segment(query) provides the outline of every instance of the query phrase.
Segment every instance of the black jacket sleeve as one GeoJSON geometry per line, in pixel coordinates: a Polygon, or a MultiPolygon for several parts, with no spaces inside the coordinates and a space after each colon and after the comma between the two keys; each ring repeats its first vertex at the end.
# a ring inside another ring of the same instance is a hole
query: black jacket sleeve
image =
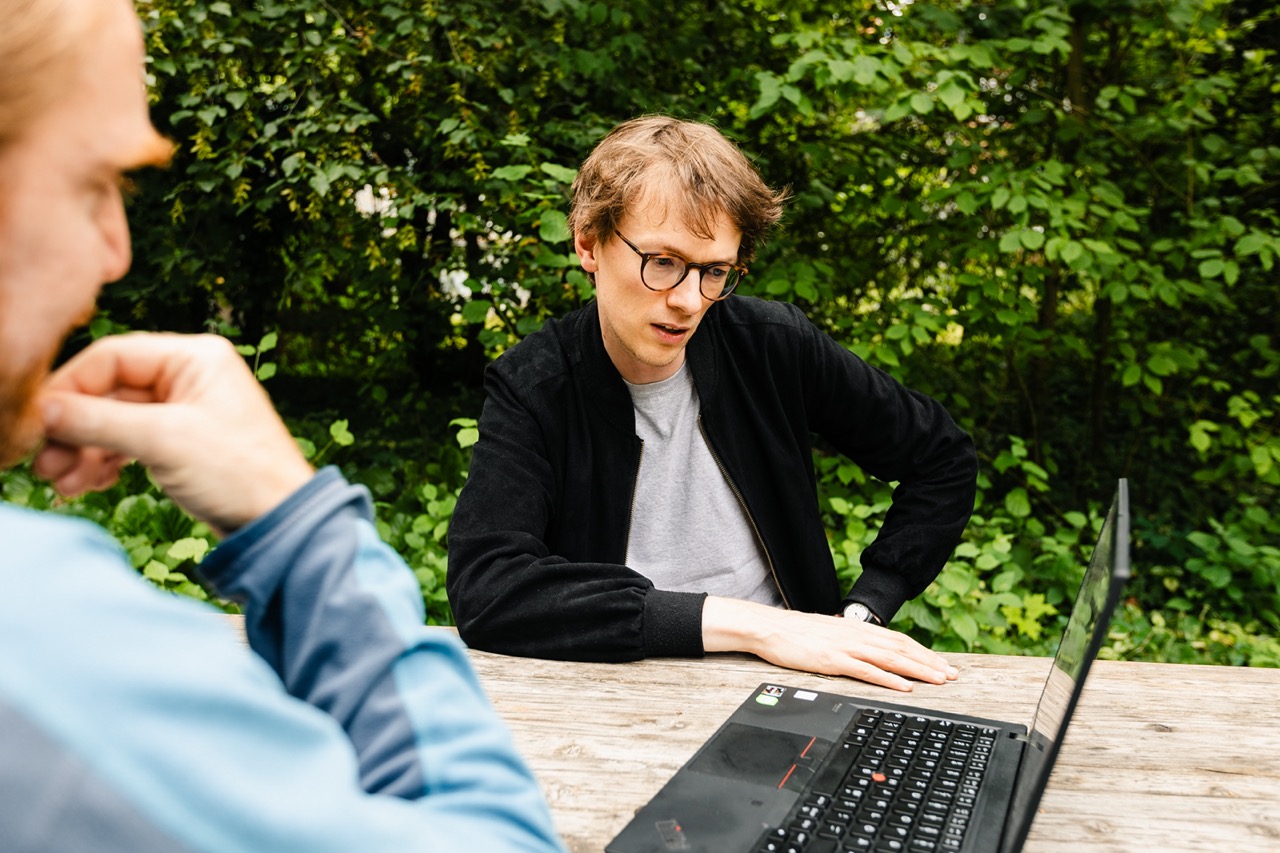
{"type": "Polygon", "coordinates": [[[815,354],[805,375],[809,378],[808,401],[812,428],[862,469],[883,482],[896,483],[892,503],[877,537],[861,554],[862,573],[848,595],[867,604],[887,622],[905,601],[920,594],[941,571],[960,538],[974,508],[978,467],[973,441],[936,399],[903,386],[883,371],[871,366],[810,324],[809,353],[815,354]]]}

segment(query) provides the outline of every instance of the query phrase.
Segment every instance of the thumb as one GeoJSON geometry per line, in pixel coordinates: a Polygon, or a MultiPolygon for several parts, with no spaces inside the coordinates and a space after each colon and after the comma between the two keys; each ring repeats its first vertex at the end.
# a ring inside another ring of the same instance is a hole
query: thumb
{"type": "Polygon", "coordinates": [[[156,421],[163,407],[118,399],[58,391],[45,391],[40,400],[46,438],[54,442],[79,447],[97,447],[135,458],[155,448],[156,421]]]}

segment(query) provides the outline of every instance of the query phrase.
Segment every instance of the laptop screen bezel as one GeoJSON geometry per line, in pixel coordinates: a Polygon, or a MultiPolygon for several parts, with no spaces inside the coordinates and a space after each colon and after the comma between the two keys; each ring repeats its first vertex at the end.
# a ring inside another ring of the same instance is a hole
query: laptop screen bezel
{"type": "MultiPolygon", "coordinates": [[[[1094,552],[1095,558],[1110,537],[1111,564],[1107,574],[1109,585],[1105,602],[1096,616],[1080,669],[1061,717],[1061,723],[1055,735],[1047,739],[1036,732],[1042,709],[1037,707],[1036,718],[1031,727],[1006,821],[1006,831],[1002,851],[1019,851],[1025,841],[1088,676],[1090,668],[1108,634],[1110,622],[1130,575],[1130,516],[1127,479],[1120,479],[1110,509],[1101,529],[1094,552]]],[[[1093,567],[1092,557],[1073,604],[1073,619],[1087,592],[1088,576],[1093,567]]],[[[1063,669],[1058,665],[1065,644],[1060,643],[1058,652],[1050,669],[1041,699],[1042,704],[1056,672],[1063,669]]]]}

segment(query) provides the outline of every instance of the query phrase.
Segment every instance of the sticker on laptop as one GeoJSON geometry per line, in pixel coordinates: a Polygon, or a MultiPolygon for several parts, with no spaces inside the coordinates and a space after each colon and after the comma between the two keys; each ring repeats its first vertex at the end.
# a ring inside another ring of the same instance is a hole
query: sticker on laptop
{"type": "Polygon", "coordinates": [[[766,685],[761,692],[756,697],[757,703],[767,706],[774,706],[785,693],[785,688],[773,685],[766,685]]]}
{"type": "Polygon", "coordinates": [[[818,695],[816,692],[805,690],[797,690],[793,692],[793,697],[800,700],[810,701],[814,701],[818,695]]]}

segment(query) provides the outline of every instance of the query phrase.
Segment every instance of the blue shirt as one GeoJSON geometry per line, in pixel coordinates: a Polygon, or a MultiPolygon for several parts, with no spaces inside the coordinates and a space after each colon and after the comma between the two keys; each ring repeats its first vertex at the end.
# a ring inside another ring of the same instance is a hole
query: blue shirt
{"type": "Polygon", "coordinates": [[[540,790],[486,699],[459,642],[449,632],[426,628],[418,584],[401,560],[375,533],[368,494],[327,468],[275,510],[236,532],[211,553],[200,569],[221,593],[243,602],[250,653],[209,607],[157,591],[138,578],[114,540],[92,523],[0,505],[0,850],[243,851],[562,851],[540,790]]]}

